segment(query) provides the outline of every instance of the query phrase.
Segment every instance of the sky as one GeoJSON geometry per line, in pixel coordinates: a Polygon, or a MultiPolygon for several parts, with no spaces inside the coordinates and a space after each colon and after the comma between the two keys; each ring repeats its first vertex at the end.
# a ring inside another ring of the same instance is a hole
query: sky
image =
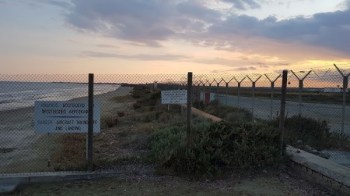
{"type": "Polygon", "coordinates": [[[192,72],[197,73],[265,73],[276,72],[283,69],[305,69],[332,66],[334,62],[339,65],[350,65],[350,0],[344,0],[0,0],[0,64],[1,74],[83,74],[87,73],[106,74],[171,74],[192,72]]]}

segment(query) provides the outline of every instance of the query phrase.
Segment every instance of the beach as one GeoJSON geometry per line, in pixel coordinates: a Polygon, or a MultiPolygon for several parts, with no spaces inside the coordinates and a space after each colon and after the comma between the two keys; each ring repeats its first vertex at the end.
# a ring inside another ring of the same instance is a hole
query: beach
{"type": "MultiPolygon", "coordinates": [[[[50,154],[59,145],[55,141],[58,136],[63,134],[40,134],[35,132],[34,127],[34,107],[27,107],[4,111],[0,111],[0,173],[19,172],[44,171],[51,170],[47,166],[50,154]]],[[[96,95],[94,97],[94,101],[100,103],[101,107],[101,116],[113,114],[126,108],[125,104],[118,104],[111,99],[114,97],[128,95],[132,88],[128,87],[119,87],[117,90],[102,94],[96,95]]],[[[71,101],[87,101],[87,97],[73,98],[71,101]]]]}

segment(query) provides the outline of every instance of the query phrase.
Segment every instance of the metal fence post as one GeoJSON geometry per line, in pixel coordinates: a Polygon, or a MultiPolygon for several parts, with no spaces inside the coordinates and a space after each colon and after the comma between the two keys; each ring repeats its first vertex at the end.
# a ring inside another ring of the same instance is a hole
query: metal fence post
{"type": "Polygon", "coordinates": [[[87,144],[88,142],[87,149],[87,163],[88,169],[89,171],[93,171],[93,105],[94,103],[93,98],[94,74],[89,74],[89,78],[88,95],[88,137],[87,144]]]}
{"type": "Polygon", "coordinates": [[[228,102],[228,97],[229,93],[228,89],[229,87],[229,83],[235,78],[233,78],[228,81],[225,81],[222,77],[222,80],[225,84],[226,89],[225,96],[225,102],[227,106],[228,102]]]}
{"type": "Polygon", "coordinates": [[[228,103],[228,83],[224,82],[226,83],[226,87],[225,98],[225,102],[227,106],[228,103]]]}
{"type": "MultiPolygon", "coordinates": [[[[313,71],[311,70],[307,72],[304,76],[305,77],[299,78],[298,75],[293,71],[291,71],[296,78],[298,79],[299,83],[299,91],[298,89],[299,93],[298,101],[299,103],[299,117],[301,117],[302,113],[302,99],[303,83],[304,79],[313,71]]],[[[303,71],[302,73],[304,73],[303,71]]]]}
{"type": "Polygon", "coordinates": [[[241,82],[238,82],[237,89],[237,107],[240,107],[240,92],[241,82]]]}
{"type": "Polygon", "coordinates": [[[350,74],[350,73],[346,75],[334,64],[334,65],[340,74],[342,75],[343,79],[343,90],[342,88],[343,96],[342,113],[342,120],[341,129],[341,133],[344,133],[345,125],[346,106],[346,102],[347,96],[346,97],[348,85],[348,81],[350,74]]]}
{"type": "Polygon", "coordinates": [[[238,85],[237,86],[237,106],[239,109],[240,103],[240,92],[241,84],[246,77],[247,76],[243,77],[240,81],[235,77],[232,78],[237,82],[238,85]]]}
{"type": "Polygon", "coordinates": [[[256,80],[252,80],[249,76],[247,76],[248,78],[252,83],[252,100],[253,98],[252,103],[252,120],[254,120],[254,116],[255,102],[255,91],[256,83],[262,76],[261,74],[256,80]]]}
{"type": "Polygon", "coordinates": [[[192,105],[192,72],[188,72],[187,90],[187,144],[190,145],[191,145],[192,140],[191,135],[191,129],[192,111],[191,113],[192,105]]]}
{"type": "Polygon", "coordinates": [[[270,80],[271,86],[271,93],[270,108],[270,120],[273,120],[273,105],[274,91],[275,83],[277,80],[277,79],[281,77],[281,74],[280,74],[273,80],[269,78],[267,74],[265,74],[266,78],[268,78],[269,82],[270,80]]]}
{"type": "Polygon", "coordinates": [[[347,95],[346,97],[347,92],[348,84],[349,75],[345,75],[347,76],[343,76],[343,98],[342,115],[342,120],[341,133],[344,133],[345,125],[346,108],[346,103],[347,95]]]}
{"type": "Polygon", "coordinates": [[[281,155],[283,155],[284,137],[284,130],[285,116],[286,100],[286,96],[287,82],[288,72],[287,70],[283,70],[282,76],[282,80],[281,97],[280,113],[279,122],[279,128],[281,132],[281,142],[280,146],[281,150],[281,155]]]}

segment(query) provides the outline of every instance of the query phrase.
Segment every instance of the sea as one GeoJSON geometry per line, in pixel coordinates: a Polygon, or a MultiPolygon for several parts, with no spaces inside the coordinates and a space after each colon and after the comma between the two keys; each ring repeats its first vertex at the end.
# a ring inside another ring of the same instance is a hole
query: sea
{"type": "MultiPolygon", "coordinates": [[[[0,81],[0,111],[12,110],[15,109],[33,106],[35,101],[65,101],[80,97],[84,97],[88,95],[88,84],[76,83],[61,83],[39,82],[24,82],[0,81]]],[[[102,94],[107,92],[114,91],[120,87],[116,84],[94,84],[94,95],[102,94]]]]}

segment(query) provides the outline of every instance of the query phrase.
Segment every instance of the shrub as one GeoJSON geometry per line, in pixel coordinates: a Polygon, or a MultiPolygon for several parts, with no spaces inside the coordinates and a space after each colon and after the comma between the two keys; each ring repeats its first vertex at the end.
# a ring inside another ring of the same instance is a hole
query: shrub
{"type": "Polygon", "coordinates": [[[85,136],[80,134],[65,134],[59,138],[59,142],[61,143],[61,146],[55,150],[55,152],[51,155],[51,159],[53,167],[54,167],[55,171],[70,170],[84,170],[86,161],[85,158],[85,151],[86,153],[85,146],[86,148],[85,140],[85,136]]]}
{"type": "Polygon", "coordinates": [[[159,130],[152,134],[151,138],[150,147],[152,152],[152,156],[155,161],[162,164],[166,163],[173,155],[175,150],[176,150],[183,144],[180,144],[184,141],[185,133],[185,127],[169,127],[171,128],[167,128],[159,130]]]}
{"type": "Polygon", "coordinates": [[[277,129],[264,123],[241,123],[229,124],[225,122],[219,122],[210,124],[206,123],[200,123],[193,126],[193,132],[191,145],[187,145],[185,134],[185,127],[177,127],[169,128],[157,131],[151,138],[151,150],[153,157],[160,165],[171,168],[178,173],[201,175],[214,175],[222,171],[229,169],[237,169],[260,168],[277,164],[281,160],[280,145],[280,135],[277,129]]]}
{"type": "Polygon", "coordinates": [[[144,86],[135,86],[132,92],[131,91],[131,96],[136,99],[138,99],[145,96],[146,95],[150,93],[150,91],[148,87],[144,86]]]}
{"type": "Polygon", "coordinates": [[[101,119],[101,127],[104,128],[109,128],[113,127],[113,126],[118,124],[118,119],[117,117],[109,116],[102,116],[101,119]]]}
{"type": "Polygon", "coordinates": [[[154,107],[160,104],[160,98],[161,94],[160,91],[156,91],[156,92],[143,93],[141,96],[140,93],[136,93],[140,96],[136,102],[136,103],[133,104],[133,108],[135,109],[139,109],[148,111],[152,111],[156,108],[154,107]]]}
{"type": "Polygon", "coordinates": [[[219,117],[227,121],[227,122],[231,122],[233,123],[239,121],[248,121],[252,120],[252,115],[249,111],[244,109],[227,106],[219,104],[218,102],[214,100],[215,101],[210,102],[210,103],[208,106],[204,108],[204,111],[211,114],[219,117]]]}
{"type": "Polygon", "coordinates": [[[198,109],[204,109],[205,107],[205,105],[203,101],[199,101],[197,100],[193,102],[193,107],[197,108],[198,109]]]}
{"type": "MultiPolygon", "coordinates": [[[[331,136],[328,125],[325,121],[318,121],[314,119],[310,118],[303,117],[297,116],[293,116],[289,118],[286,118],[285,123],[285,139],[286,143],[290,144],[297,147],[303,147],[299,145],[308,145],[313,147],[319,149],[326,147],[328,142],[327,141],[330,136],[331,136]],[[302,141],[302,143],[299,142],[302,141]]],[[[273,122],[277,128],[278,125],[278,120],[276,120],[273,122]]]]}
{"type": "Polygon", "coordinates": [[[125,112],[124,111],[120,111],[118,112],[117,113],[118,117],[121,117],[125,116],[125,112]]]}
{"type": "Polygon", "coordinates": [[[136,109],[142,108],[141,107],[141,105],[140,104],[136,102],[136,103],[133,104],[133,108],[136,109]]]}

